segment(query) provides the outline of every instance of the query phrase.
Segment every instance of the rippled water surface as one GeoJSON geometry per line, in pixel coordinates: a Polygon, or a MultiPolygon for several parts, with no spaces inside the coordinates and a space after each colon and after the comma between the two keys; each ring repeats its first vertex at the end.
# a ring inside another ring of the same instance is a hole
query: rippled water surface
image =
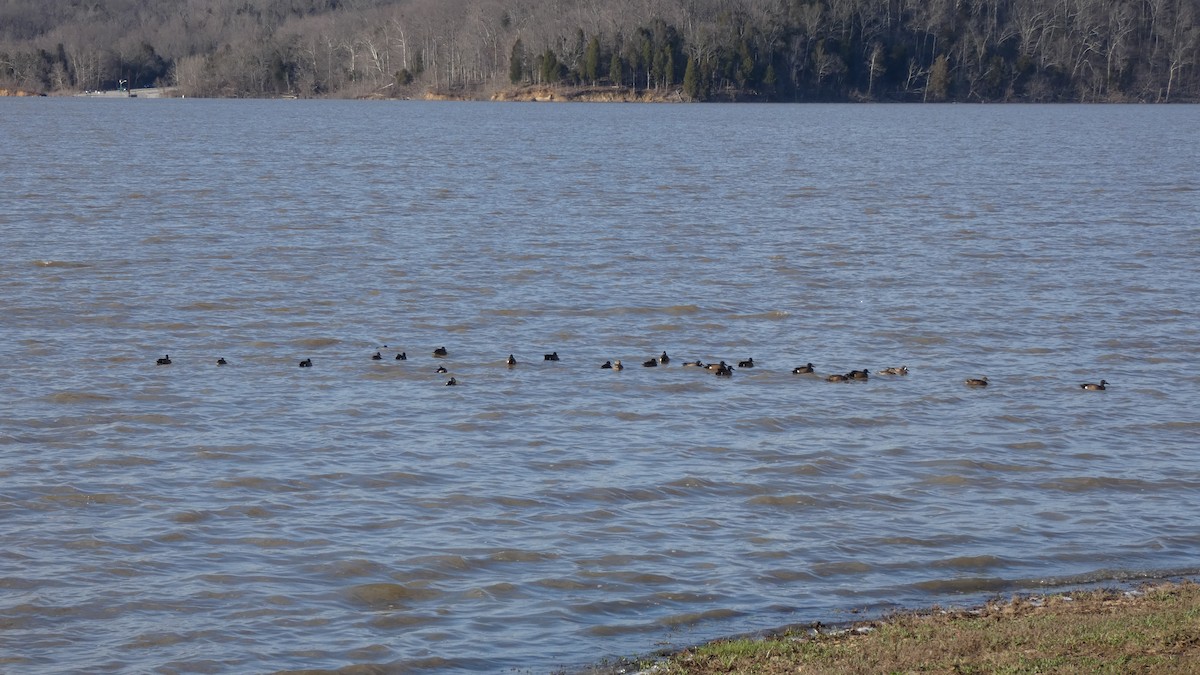
{"type": "Polygon", "coordinates": [[[0,668],[23,672],[260,672],[373,664],[387,671],[552,671],[792,623],[848,618],[845,611],[959,602],[988,593],[1194,572],[1200,568],[1199,419],[1200,116],[1187,106],[672,106],[44,99],[0,101],[0,668]],[[755,360],[726,380],[680,363],[755,360]],[[876,373],[866,382],[827,384],[822,376],[865,367],[876,373]],[[665,349],[674,358],[665,368],[640,365],[665,349]],[[963,379],[987,375],[992,386],[970,390],[963,379]],[[819,375],[792,375],[791,368],[812,361],[819,375]],[[1108,380],[1105,392],[1081,391],[1079,383],[1108,380]],[[628,365],[619,373],[597,367],[612,358],[628,365]],[[876,374],[902,364],[909,376],[876,374]]]}

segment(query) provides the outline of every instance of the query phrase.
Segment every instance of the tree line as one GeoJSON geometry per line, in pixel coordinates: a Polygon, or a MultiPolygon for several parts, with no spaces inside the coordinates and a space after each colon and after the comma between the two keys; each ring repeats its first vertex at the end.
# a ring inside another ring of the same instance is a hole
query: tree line
{"type": "Polygon", "coordinates": [[[191,96],[407,97],[430,93],[481,98],[499,89],[526,86],[618,87],[669,94],[688,100],[840,101],[849,100],[912,101],[1149,102],[1200,101],[1200,0],[472,0],[71,0],[0,0],[0,86],[55,92],[170,85],[191,96]]]}

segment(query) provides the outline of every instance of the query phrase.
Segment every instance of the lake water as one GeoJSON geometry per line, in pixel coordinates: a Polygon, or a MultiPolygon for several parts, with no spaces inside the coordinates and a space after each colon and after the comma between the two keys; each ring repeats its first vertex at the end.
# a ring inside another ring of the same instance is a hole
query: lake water
{"type": "Polygon", "coordinates": [[[572,105],[388,102],[0,99],[0,669],[16,672],[263,672],[373,665],[383,672],[552,672],[782,625],[852,619],[851,611],[973,602],[990,595],[1200,573],[1200,274],[1200,109],[1194,106],[572,105]],[[757,366],[720,379],[681,362],[752,359],[757,366]],[[867,367],[868,382],[829,384],[822,376],[867,367]],[[963,380],[986,375],[992,386],[972,390],[963,380]],[[879,376],[878,370],[903,364],[909,376],[879,376]],[[640,366],[666,349],[667,367],[640,366]],[[790,373],[811,360],[818,376],[790,373]],[[1105,378],[1107,392],[1079,389],[1105,378]]]}

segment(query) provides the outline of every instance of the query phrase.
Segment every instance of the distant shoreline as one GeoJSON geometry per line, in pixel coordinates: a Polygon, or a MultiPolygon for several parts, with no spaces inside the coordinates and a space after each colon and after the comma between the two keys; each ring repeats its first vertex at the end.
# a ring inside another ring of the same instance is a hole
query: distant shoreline
{"type": "MultiPolygon", "coordinates": [[[[388,96],[377,92],[343,97],[302,97],[295,95],[281,95],[266,97],[250,97],[254,100],[304,99],[311,100],[403,100],[484,102],[682,103],[691,103],[680,89],[637,89],[628,87],[531,85],[494,90],[446,91],[432,89],[421,92],[414,91],[409,95],[388,96]]],[[[77,92],[56,92],[52,94],[20,88],[0,88],[0,97],[21,97],[130,98],[158,99],[163,98],[188,98],[179,86],[147,87],[129,90],[96,90],[77,92]]],[[[781,101],[750,92],[728,91],[724,95],[706,99],[705,103],[808,103],[875,104],[898,103],[918,105],[924,102],[916,101],[864,100],[860,99],[799,101],[781,101]]],[[[1140,104],[1155,105],[1155,102],[1107,101],[1093,104],[1140,104]]],[[[998,101],[991,104],[1037,104],[1029,101],[998,101]]],[[[1176,100],[1162,103],[1197,104],[1190,100],[1176,100]]],[[[936,103],[967,103],[962,101],[947,100],[936,103]]],[[[243,97],[214,97],[220,99],[243,97]]]]}
{"type": "Polygon", "coordinates": [[[178,87],[146,87],[132,90],[109,90],[87,91],[71,94],[76,97],[97,98],[178,98],[183,97],[178,87]]]}
{"type": "Polygon", "coordinates": [[[43,97],[47,94],[39,92],[16,88],[0,88],[0,97],[43,97]]]}

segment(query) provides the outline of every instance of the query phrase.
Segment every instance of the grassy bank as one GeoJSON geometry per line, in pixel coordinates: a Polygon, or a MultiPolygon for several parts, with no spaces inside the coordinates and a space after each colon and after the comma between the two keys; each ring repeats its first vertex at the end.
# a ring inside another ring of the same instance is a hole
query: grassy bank
{"type": "Polygon", "coordinates": [[[658,675],[725,673],[793,674],[890,673],[1200,673],[1200,584],[1185,582],[1156,584],[1133,591],[1099,590],[1048,596],[1020,597],[970,610],[934,611],[898,615],[833,632],[800,630],[762,639],[722,640],[676,654],[665,661],[646,666],[643,672],[658,675]]]}

